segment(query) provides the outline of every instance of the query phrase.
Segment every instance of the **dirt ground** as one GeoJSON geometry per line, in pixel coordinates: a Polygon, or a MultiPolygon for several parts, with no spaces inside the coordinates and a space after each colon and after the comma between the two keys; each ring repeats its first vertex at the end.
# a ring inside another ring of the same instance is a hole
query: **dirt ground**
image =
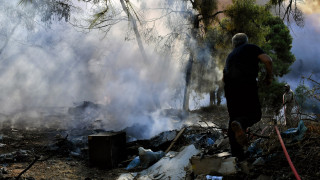
{"type": "MultiPolygon", "coordinates": [[[[101,169],[89,166],[88,159],[86,155],[87,148],[81,149],[81,153],[70,153],[74,147],[67,141],[68,137],[67,133],[63,130],[46,128],[40,129],[13,129],[9,126],[2,126],[0,137],[0,179],[13,179],[26,169],[35,158],[40,157],[26,172],[22,174],[21,179],[52,180],[72,179],[87,180],[99,179],[110,180],[115,179],[122,173],[129,172],[124,169],[128,162],[121,163],[118,168],[110,170],[101,169]]],[[[248,174],[241,174],[241,179],[256,179],[263,175],[272,179],[295,179],[293,174],[286,160],[279,142],[273,129],[273,124],[271,116],[264,115],[264,118],[251,129],[251,143],[261,137],[254,136],[264,130],[265,141],[260,145],[263,150],[261,157],[268,157],[269,161],[261,165],[251,168],[248,174]]],[[[320,129],[319,122],[304,121],[309,130],[303,140],[298,142],[288,144],[287,148],[294,164],[302,179],[320,179],[320,144],[319,140],[320,134],[320,129]]],[[[190,112],[192,114],[196,114],[204,122],[213,122],[221,128],[223,133],[226,133],[228,118],[228,114],[225,107],[212,107],[190,112]]],[[[247,162],[251,163],[259,157],[250,157],[247,162]]],[[[280,127],[280,131],[285,130],[285,127],[280,127]]],[[[181,141],[176,146],[182,145],[181,141]]],[[[133,156],[128,156],[128,160],[133,156]]]]}
{"type": "Polygon", "coordinates": [[[69,146],[68,141],[64,141],[64,136],[62,139],[61,134],[67,134],[62,130],[50,129],[36,130],[14,129],[2,129],[1,134],[1,143],[5,146],[0,148],[0,169],[1,167],[0,179],[12,179],[17,176],[28,167],[31,162],[37,157],[41,158],[36,161],[30,169],[23,174],[21,179],[51,180],[70,179],[116,179],[119,173],[124,172],[123,168],[120,168],[112,170],[106,170],[89,166],[87,156],[82,156],[77,154],[73,156],[70,152],[71,147],[69,146]]]}

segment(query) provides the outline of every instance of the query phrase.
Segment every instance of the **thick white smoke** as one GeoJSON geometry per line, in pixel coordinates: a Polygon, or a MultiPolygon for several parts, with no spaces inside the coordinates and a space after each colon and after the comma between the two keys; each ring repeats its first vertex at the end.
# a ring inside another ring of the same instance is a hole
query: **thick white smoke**
{"type": "MultiPolygon", "coordinates": [[[[101,127],[107,130],[120,130],[138,123],[148,128],[144,130],[143,137],[149,137],[164,130],[174,129],[169,118],[158,118],[157,114],[160,108],[181,108],[181,90],[184,85],[184,75],[181,69],[181,62],[169,54],[159,54],[154,51],[156,45],[144,43],[149,63],[144,63],[133,34],[129,36],[133,39],[128,41],[125,39],[130,23],[124,21],[114,25],[107,35],[101,31],[91,31],[87,33],[79,32],[79,28],[75,28],[68,23],[53,21],[50,28],[44,28],[35,16],[31,29],[26,26],[24,21],[15,19],[2,9],[0,12],[1,34],[0,46],[4,47],[0,57],[0,82],[1,86],[0,101],[1,105],[0,112],[6,116],[1,119],[1,123],[15,119],[15,124],[19,121],[27,126],[31,124],[41,126],[46,126],[51,123],[36,113],[31,113],[17,116],[18,112],[35,111],[35,109],[42,109],[41,114],[45,113],[43,109],[72,107],[74,102],[89,101],[103,105],[103,112],[99,117],[101,121],[101,127]],[[20,22],[15,24],[11,22],[20,22]]],[[[166,17],[156,22],[159,35],[170,32],[169,28],[165,26],[166,17]]],[[[65,117],[63,124],[72,127],[78,127],[80,122],[72,121],[68,122],[70,118],[65,117]]],[[[7,4],[9,8],[24,12],[29,10],[17,5],[17,3],[7,4]]],[[[147,7],[155,4],[155,2],[144,3],[135,5],[147,7]]],[[[181,43],[176,42],[176,53],[180,53],[181,43]]],[[[156,11],[150,11],[154,13],[144,15],[150,17],[158,15],[156,11]]],[[[183,18],[180,22],[186,21],[183,18]]]]}
{"type": "MultiPolygon", "coordinates": [[[[295,56],[296,60],[290,68],[292,70],[287,75],[283,77],[283,80],[289,83],[293,90],[302,82],[302,76],[308,77],[312,74],[312,78],[318,82],[320,81],[320,63],[319,59],[320,55],[320,13],[319,0],[305,0],[304,2],[300,2],[298,5],[301,9],[305,15],[304,19],[305,23],[304,27],[300,28],[293,24],[292,23],[291,30],[291,34],[293,38],[292,48],[292,52],[295,56]]],[[[307,102],[314,108],[311,111],[314,113],[319,113],[320,105],[318,101],[311,101],[307,102]]],[[[313,84],[306,80],[304,82],[306,86],[309,86],[309,88],[312,88],[313,84]]]]}
{"type": "Polygon", "coordinates": [[[291,72],[284,77],[284,80],[288,81],[292,86],[294,88],[296,88],[300,82],[301,76],[308,76],[312,73],[314,79],[319,80],[320,78],[320,66],[319,62],[320,51],[319,46],[320,48],[320,27],[318,22],[320,18],[320,14],[307,14],[305,17],[305,25],[303,28],[292,26],[291,30],[291,34],[293,38],[292,51],[296,58],[296,62],[291,66],[291,72]]]}

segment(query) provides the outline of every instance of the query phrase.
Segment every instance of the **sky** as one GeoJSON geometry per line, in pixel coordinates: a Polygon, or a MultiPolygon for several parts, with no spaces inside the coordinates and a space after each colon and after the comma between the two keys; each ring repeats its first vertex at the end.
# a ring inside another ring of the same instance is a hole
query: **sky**
{"type": "Polygon", "coordinates": [[[305,3],[300,3],[298,4],[301,9],[304,13],[305,19],[305,25],[301,28],[292,23],[291,22],[291,26],[290,31],[293,38],[292,48],[292,52],[295,56],[296,60],[291,67],[291,72],[284,76],[283,80],[288,82],[294,90],[298,86],[301,80],[301,76],[309,76],[313,73],[312,78],[316,80],[320,81],[320,0],[306,0],[305,3]]]}

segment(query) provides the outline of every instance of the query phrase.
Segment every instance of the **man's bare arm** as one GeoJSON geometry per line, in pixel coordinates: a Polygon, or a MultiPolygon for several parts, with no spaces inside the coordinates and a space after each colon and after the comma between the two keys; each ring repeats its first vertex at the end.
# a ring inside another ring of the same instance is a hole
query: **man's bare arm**
{"type": "Polygon", "coordinates": [[[271,57],[266,54],[260,54],[258,57],[263,64],[265,64],[266,69],[267,73],[267,75],[265,80],[269,86],[272,82],[273,75],[272,71],[273,67],[272,65],[272,61],[271,57]]]}

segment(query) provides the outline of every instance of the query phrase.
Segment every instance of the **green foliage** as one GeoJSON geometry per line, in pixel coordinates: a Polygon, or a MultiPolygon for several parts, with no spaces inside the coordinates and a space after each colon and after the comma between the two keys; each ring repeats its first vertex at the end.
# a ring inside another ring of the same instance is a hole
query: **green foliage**
{"type": "Polygon", "coordinates": [[[295,96],[296,100],[299,105],[303,106],[303,103],[304,105],[307,99],[307,93],[309,89],[308,87],[303,84],[300,84],[295,90],[295,96]]]}
{"type": "Polygon", "coordinates": [[[263,23],[267,26],[269,26],[269,31],[265,39],[267,41],[266,42],[262,47],[266,52],[273,60],[273,72],[275,76],[277,76],[281,77],[289,72],[289,68],[291,64],[295,61],[295,57],[294,56],[291,52],[292,44],[292,38],[290,34],[289,30],[287,27],[279,17],[274,17],[276,16],[269,15],[267,20],[263,23]]]}
{"type": "Polygon", "coordinates": [[[267,108],[270,112],[279,113],[279,111],[282,107],[282,98],[284,91],[283,86],[284,88],[285,83],[281,82],[277,81],[279,80],[274,80],[270,86],[266,86],[263,82],[259,81],[259,96],[262,107],[263,107],[267,108]]]}
{"type": "Polygon", "coordinates": [[[320,108],[319,99],[315,98],[314,95],[315,94],[313,90],[315,88],[311,88],[311,90],[309,87],[302,83],[295,89],[295,97],[296,101],[300,107],[301,110],[305,112],[320,113],[320,108]]]}
{"type": "MultiPolygon", "coordinates": [[[[292,42],[292,38],[289,31],[287,27],[279,17],[276,17],[269,14],[265,22],[263,22],[264,26],[268,27],[269,31],[265,37],[265,43],[261,46],[264,51],[272,58],[273,62],[273,71],[275,78],[280,77],[288,73],[291,65],[295,60],[294,56],[291,52],[292,42]]],[[[276,113],[281,107],[282,102],[283,86],[285,84],[275,81],[272,83],[270,87],[266,87],[262,82],[265,77],[266,73],[262,70],[259,74],[259,87],[260,85],[259,91],[262,104],[263,107],[271,107],[276,113]]],[[[264,68],[262,65],[260,64],[260,68],[264,68]]]]}
{"type": "Polygon", "coordinates": [[[47,25],[51,25],[52,21],[56,20],[60,21],[63,20],[67,23],[70,19],[70,16],[71,10],[73,6],[71,1],[67,0],[68,1],[50,0],[21,0],[18,5],[22,5],[25,7],[29,7],[35,10],[31,13],[32,15],[36,14],[41,16],[41,21],[47,23],[47,25]]]}
{"type": "Polygon", "coordinates": [[[272,84],[268,87],[263,83],[266,73],[263,65],[260,65],[261,70],[259,74],[259,90],[260,100],[263,107],[267,107],[273,111],[277,112],[281,108],[284,83],[278,82],[276,78],[281,77],[289,72],[289,67],[295,60],[294,55],[290,52],[292,45],[292,38],[288,29],[281,19],[272,15],[270,12],[268,7],[257,5],[254,0],[234,0],[232,5],[226,8],[226,18],[221,21],[219,25],[221,25],[209,30],[207,34],[207,38],[215,38],[214,43],[209,41],[213,45],[216,50],[219,57],[217,59],[221,61],[221,57],[224,56],[224,61],[227,56],[227,52],[231,50],[231,39],[234,34],[241,32],[248,34],[249,42],[260,46],[273,60],[273,68],[275,79],[272,84]]]}
{"type": "Polygon", "coordinates": [[[209,16],[213,14],[217,7],[217,0],[194,0],[193,5],[193,9],[197,10],[201,15],[205,16],[209,16]]]}
{"type": "Polygon", "coordinates": [[[233,35],[240,32],[246,33],[251,43],[256,44],[260,46],[265,43],[265,37],[268,31],[268,27],[264,23],[266,19],[270,13],[266,8],[262,6],[256,5],[254,0],[234,0],[233,5],[229,6],[226,10],[226,16],[230,19],[226,25],[226,29],[233,35]]]}
{"type": "Polygon", "coordinates": [[[205,43],[207,46],[211,51],[214,58],[215,63],[218,67],[220,69],[224,69],[225,59],[230,51],[231,47],[231,34],[228,34],[228,32],[223,30],[220,26],[215,26],[217,27],[212,27],[208,28],[206,35],[204,39],[205,43]]]}
{"type": "Polygon", "coordinates": [[[206,93],[217,87],[216,86],[218,77],[216,76],[215,67],[216,65],[212,57],[212,52],[214,45],[214,41],[210,41],[215,38],[206,38],[205,35],[212,25],[213,21],[214,14],[216,13],[217,7],[217,0],[195,0],[191,1],[193,9],[197,11],[198,15],[195,15],[193,19],[193,27],[191,35],[196,41],[196,45],[191,48],[193,58],[191,78],[192,82],[189,87],[194,90],[198,93],[206,93]]]}
{"type": "Polygon", "coordinates": [[[312,88],[308,89],[307,90],[307,95],[311,98],[317,101],[320,101],[320,82],[312,77],[313,74],[312,74],[308,77],[306,77],[302,76],[303,79],[308,81],[312,88]]]}
{"type": "Polygon", "coordinates": [[[200,20],[203,24],[204,31],[207,31],[207,28],[211,26],[213,21],[212,15],[213,16],[217,8],[217,0],[193,0],[195,1],[190,1],[192,4],[192,8],[198,12],[199,13],[193,20],[194,28],[198,29],[200,26],[200,20]]]}
{"type": "Polygon", "coordinates": [[[212,19],[209,17],[212,16],[215,12],[215,11],[217,8],[217,0],[202,0],[200,6],[199,5],[200,9],[200,12],[202,16],[205,27],[209,27],[212,22],[212,19]]]}
{"type": "Polygon", "coordinates": [[[281,4],[284,0],[270,0],[269,3],[271,3],[273,5],[277,5],[281,4]]]}
{"type": "Polygon", "coordinates": [[[235,0],[233,5],[227,7],[225,11],[226,17],[220,21],[217,25],[210,28],[209,27],[205,37],[206,41],[210,46],[213,50],[214,55],[218,65],[223,68],[225,60],[228,54],[232,48],[231,39],[235,33],[242,32],[247,34],[250,42],[259,45],[265,44],[266,39],[265,38],[269,31],[269,26],[264,23],[270,15],[269,11],[264,7],[255,4],[255,0],[235,0]]]}

